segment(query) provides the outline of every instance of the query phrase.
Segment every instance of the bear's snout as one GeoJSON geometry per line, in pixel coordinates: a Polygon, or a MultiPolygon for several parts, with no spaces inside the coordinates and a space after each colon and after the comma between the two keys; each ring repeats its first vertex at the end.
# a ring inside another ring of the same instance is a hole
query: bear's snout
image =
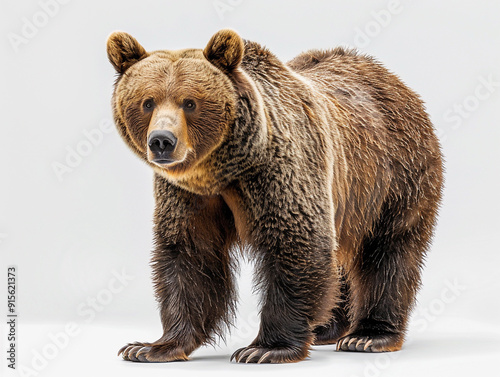
{"type": "Polygon", "coordinates": [[[174,151],[177,144],[177,139],[173,133],[169,131],[165,130],[156,130],[151,132],[148,138],[148,144],[149,148],[153,155],[152,162],[159,164],[166,164],[171,163],[175,160],[172,157],[172,152],[174,151]]]}

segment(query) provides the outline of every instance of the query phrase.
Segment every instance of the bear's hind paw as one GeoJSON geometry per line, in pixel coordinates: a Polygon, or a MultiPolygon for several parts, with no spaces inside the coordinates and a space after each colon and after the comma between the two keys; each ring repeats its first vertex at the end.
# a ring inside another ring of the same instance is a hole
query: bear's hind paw
{"type": "Polygon", "coordinates": [[[396,351],[401,350],[402,342],[396,334],[359,335],[351,334],[338,340],[336,348],[337,351],[371,352],[387,352],[396,351]]]}

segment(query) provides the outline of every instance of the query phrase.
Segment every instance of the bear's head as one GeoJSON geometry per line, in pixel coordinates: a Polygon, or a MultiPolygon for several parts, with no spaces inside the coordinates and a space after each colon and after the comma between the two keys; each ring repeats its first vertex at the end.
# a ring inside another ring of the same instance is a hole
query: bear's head
{"type": "Polygon", "coordinates": [[[244,55],[244,43],[240,36],[232,30],[221,30],[212,37],[204,49],[190,49],[174,51],[158,51],[148,52],[129,34],[122,32],[113,32],[108,39],[107,46],[108,57],[118,75],[113,98],[113,108],[115,121],[122,136],[132,150],[149,163],[157,172],[168,177],[182,176],[209,156],[225,139],[235,119],[238,95],[230,76],[238,69],[244,55]]]}

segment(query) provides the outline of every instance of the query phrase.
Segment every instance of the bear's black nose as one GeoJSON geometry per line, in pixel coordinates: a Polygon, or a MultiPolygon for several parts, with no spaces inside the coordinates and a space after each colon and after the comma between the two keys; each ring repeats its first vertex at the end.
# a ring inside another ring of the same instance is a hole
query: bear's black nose
{"type": "Polygon", "coordinates": [[[161,157],[162,154],[168,154],[174,150],[177,143],[177,139],[172,132],[163,130],[155,130],[149,135],[148,140],[148,144],[150,149],[157,157],[161,157]]]}

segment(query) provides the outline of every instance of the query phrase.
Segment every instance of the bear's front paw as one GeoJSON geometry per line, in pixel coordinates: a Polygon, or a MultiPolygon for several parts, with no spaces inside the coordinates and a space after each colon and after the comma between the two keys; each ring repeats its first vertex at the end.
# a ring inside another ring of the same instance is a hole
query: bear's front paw
{"type": "Polygon", "coordinates": [[[139,362],[160,362],[183,361],[188,360],[188,358],[184,351],[180,348],[171,343],[146,343],[136,342],[127,344],[118,351],[118,355],[121,354],[124,360],[139,362]]]}
{"type": "Polygon", "coordinates": [[[231,358],[231,362],[234,358],[237,363],[284,363],[297,362],[305,359],[308,355],[308,347],[302,348],[290,346],[280,347],[265,347],[252,345],[250,346],[241,348],[234,352],[231,358]]]}

